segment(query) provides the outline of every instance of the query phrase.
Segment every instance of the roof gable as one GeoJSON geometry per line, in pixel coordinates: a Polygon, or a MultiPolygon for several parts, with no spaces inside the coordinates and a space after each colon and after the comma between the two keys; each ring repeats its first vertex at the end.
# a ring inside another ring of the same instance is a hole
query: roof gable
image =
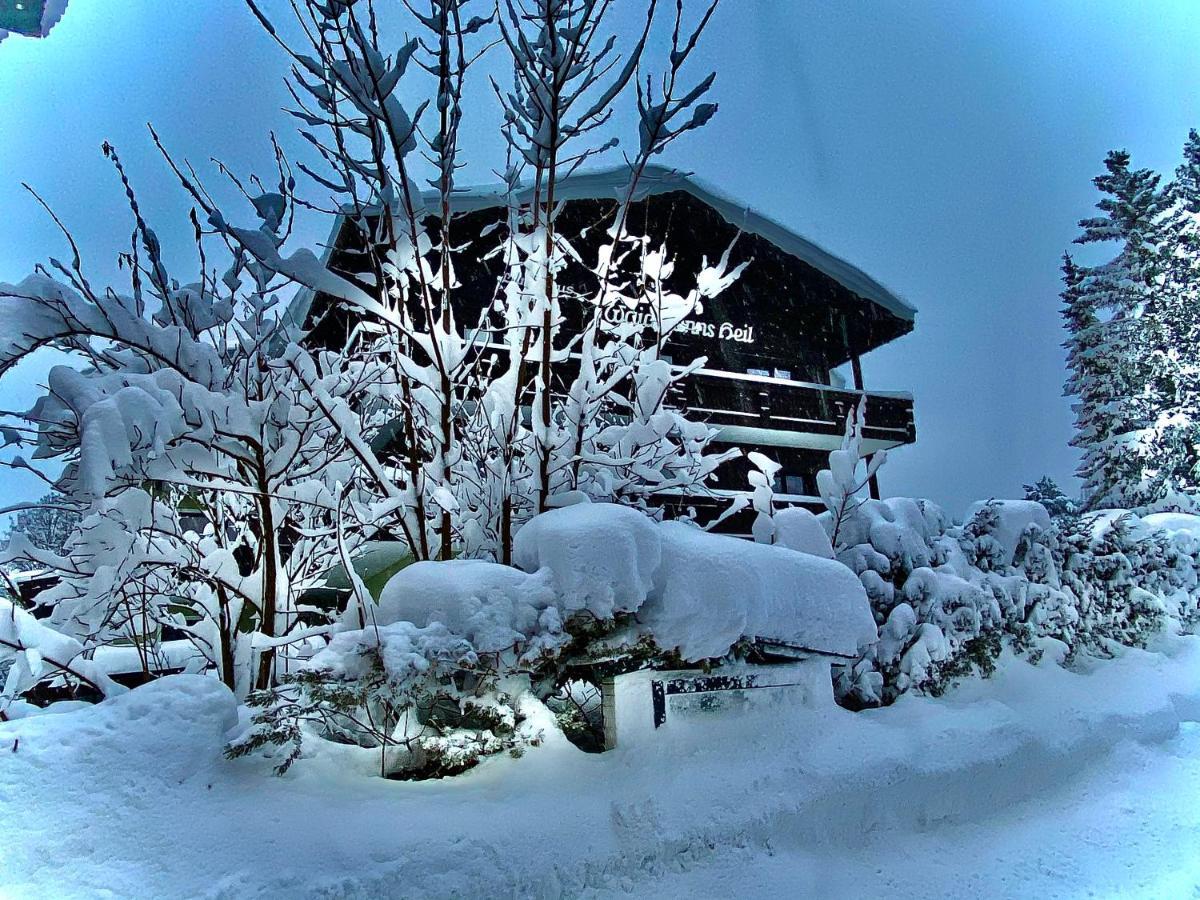
{"type": "MultiPolygon", "coordinates": [[[[893,314],[910,322],[915,321],[916,309],[858,268],[773,219],[737,202],[704,181],[679,170],[650,164],[645,169],[632,199],[639,201],[655,195],[677,191],[684,191],[714,209],[729,223],[746,232],[756,234],[832,278],[857,295],[879,305],[893,314]]],[[[574,174],[557,182],[555,189],[556,198],[563,200],[596,199],[623,200],[628,192],[630,169],[623,166],[574,174]]],[[[460,213],[502,206],[510,200],[503,184],[469,188],[456,192],[452,201],[452,211],[460,213]]],[[[523,203],[532,197],[533,185],[525,185],[517,191],[513,199],[523,203]]],[[[437,195],[430,193],[425,199],[427,204],[437,206],[437,195]]]]}

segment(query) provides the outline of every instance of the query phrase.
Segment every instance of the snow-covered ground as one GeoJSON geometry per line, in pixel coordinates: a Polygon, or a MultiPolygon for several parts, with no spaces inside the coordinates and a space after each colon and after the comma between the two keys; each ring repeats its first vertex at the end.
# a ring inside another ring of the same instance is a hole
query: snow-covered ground
{"type": "Polygon", "coordinates": [[[721,854],[711,863],[662,878],[654,888],[659,897],[830,897],[1019,898],[1138,897],[1157,900],[1200,897],[1200,725],[1188,722],[1177,736],[1159,745],[1122,741],[1104,758],[1032,800],[997,810],[977,810],[949,820],[929,823],[913,833],[884,828],[853,842],[799,842],[784,832],[769,847],[721,854]]]}
{"type": "Polygon", "coordinates": [[[521,759],[493,758],[465,776],[438,782],[402,783],[373,778],[374,755],[327,746],[277,779],[262,760],[225,761],[219,747],[236,718],[235,701],[213,678],[175,676],[87,709],[0,724],[0,897],[204,897],[808,896],[1198,896],[1200,883],[1200,638],[1170,638],[1153,652],[1128,651],[1082,675],[1006,657],[993,679],[968,681],[939,700],[907,695],[890,708],[869,712],[781,709],[716,719],[663,740],[585,756],[553,734],[521,759]]]}

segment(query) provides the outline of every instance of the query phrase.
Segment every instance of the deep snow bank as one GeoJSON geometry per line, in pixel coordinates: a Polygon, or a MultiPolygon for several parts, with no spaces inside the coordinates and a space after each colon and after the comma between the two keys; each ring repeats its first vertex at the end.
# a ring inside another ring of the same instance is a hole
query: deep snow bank
{"type": "MultiPolygon", "coordinates": [[[[1005,656],[994,678],[967,681],[940,700],[908,695],[891,707],[860,713],[799,710],[717,717],[683,742],[650,743],[597,756],[583,754],[552,733],[520,761],[498,756],[463,776],[442,782],[402,783],[373,778],[373,753],[327,744],[282,779],[270,778],[260,760],[225,761],[219,755],[222,736],[233,720],[234,701],[215,680],[176,676],[87,709],[0,724],[0,886],[7,897],[404,897],[585,896],[633,891],[652,895],[655,875],[690,868],[735,848],[764,853],[771,846],[850,849],[869,831],[883,848],[889,836],[942,824],[1021,818],[1017,803],[1071,787],[1082,771],[1125,741],[1156,743],[1178,733],[1180,721],[1200,716],[1200,638],[1164,639],[1159,653],[1130,650],[1082,675],[1005,656]]],[[[967,874],[975,862],[948,847],[938,865],[960,865],[967,874]]]]}
{"type": "MultiPolygon", "coordinates": [[[[517,533],[514,560],[529,572],[549,571],[565,617],[584,608],[602,620],[618,612],[636,612],[638,621],[661,649],[677,650],[685,660],[723,657],[743,636],[783,642],[850,657],[877,638],[864,588],[853,572],[836,561],[780,546],[766,545],[710,533],[680,522],[654,523],[635,510],[612,504],[579,504],[539,514],[517,533]]],[[[796,524],[788,533],[798,533],[803,526],[796,524]]]]}
{"type": "Polygon", "coordinates": [[[663,561],[655,576],[654,588],[639,615],[661,647],[677,647],[685,660],[696,660],[723,656],[742,636],[790,643],[814,650],[851,657],[878,637],[862,585],[852,571],[838,562],[783,548],[707,533],[682,523],[664,522],[659,526],[663,548],[663,561]]]}

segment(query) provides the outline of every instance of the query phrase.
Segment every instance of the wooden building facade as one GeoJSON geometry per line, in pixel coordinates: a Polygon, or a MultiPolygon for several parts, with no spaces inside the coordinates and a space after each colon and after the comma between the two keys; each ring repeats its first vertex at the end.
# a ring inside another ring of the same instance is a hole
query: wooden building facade
{"type": "MultiPolygon", "coordinates": [[[[828,451],[839,445],[849,415],[865,395],[864,450],[867,454],[915,442],[912,397],[905,393],[867,390],[861,381],[861,356],[913,330],[916,311],[862,271],[774,221],[741,206],[693,177],[663,167],[647,168],[629,211],[627,231],[664,244],[674,262],[673,288],[685,294],[705,261],[714,262],[732,245],[730,265],[749,262],[739,278],[672,333],[663,351],[677,365],[705,356],[706,365],[676,390],[671,403],[719,429],[718,442],[761,452],[781,463],[776,495],[781,502],[817,505],[815,474],[826,465],[828,451]],[[849,364],[852,384],[844,384],[835,370],[849,364]]],[[[499,257],[486,253],[497,245],[496,229],[504,224],[510,199],[501,189],[465,190],[454,199],[454,244],[467,249],[454,259],[459,286],[453,293],[459,323],[474,322],[492,302],[501,273],[499,257]]],[[[627,168],[574,175],[558,183],[557,228],[583,260],[592,260],[628,189],[627,168]]],[[[342,344],[353,323],[350,313],[321,295],[299,297],[290,315],[309,332],[309,340],[332,347],[342,344]]],[[[326,252],[326,263],[333,271],[353,277],[365,270],[363,249],[355,244],[357,231],[339,220],[326,252]]],[[[562,273],[564,332],[578,329],[584,310],[564,299],[571,294],[594,295],[594,276],[587,266],[572,261],[562,273]]],[[[748,463],[744,458],[722,467],[715,488],[719,494],[745,489],[748,463]]],[[[678,498],[678,503],[696,507],[696,498],[678,498]]],[[[736,532],[746,523],[730,522],[736,532]]]]}

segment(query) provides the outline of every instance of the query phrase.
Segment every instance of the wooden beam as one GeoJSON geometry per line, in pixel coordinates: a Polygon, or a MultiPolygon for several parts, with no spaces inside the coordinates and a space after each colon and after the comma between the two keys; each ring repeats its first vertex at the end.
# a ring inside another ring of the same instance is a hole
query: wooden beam
{"type": "MultiPolygon", "coordinates": [[[[856,354],[851,357],[852,370],[855,390],[860,391],[864,391],[862,369],[859,355],[856,354]]],[[[874,473],[869,477],[869,495],[871,499],[877,500],[881,499],[881,495],[877,477],[874,473]]],[[[868,454],[865,458],[869,467],[874,454],[868,454]]]]}

